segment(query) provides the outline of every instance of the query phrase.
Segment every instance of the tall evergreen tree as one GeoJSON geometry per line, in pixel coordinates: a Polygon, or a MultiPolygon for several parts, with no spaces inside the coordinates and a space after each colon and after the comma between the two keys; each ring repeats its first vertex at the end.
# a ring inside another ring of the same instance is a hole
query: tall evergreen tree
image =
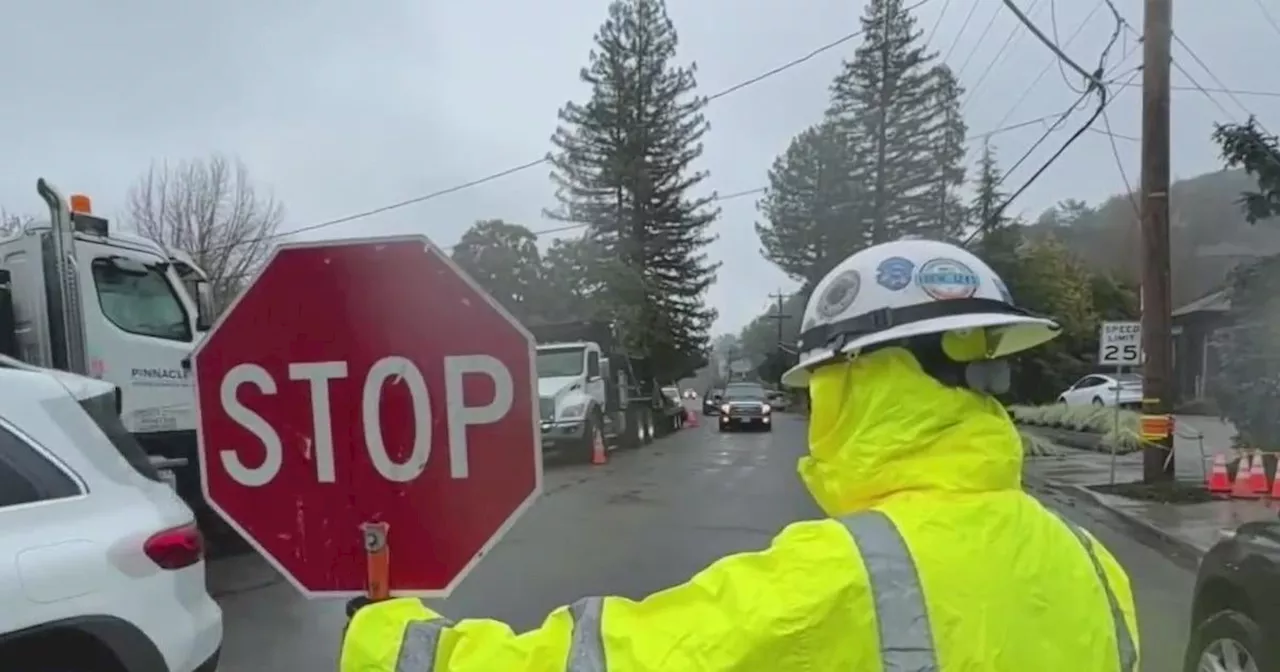
{"type": "Polygon", "coordinates": [[[588,235],[604,254],[606,305],[625,326],[630,346],[653,357],[655,375],[666,378],[679,373],[704,353],[715,312],[704,305],[704,294],[714,279],[717,266],[709,261],[704,249],[712,240],[708,226],[720,214],[709,197],[692,197],[691,190],[708,176],[691,166],[704,150],[700,140],[709,128],[702,111],[706,101],[693,95],[696,84],[693,68],[674,65],[678,37],[662,0],[616,0],[609,5],[608,17],[595,37],[595,46],[580,78],[591,86],[591,96],[584,104],[568,103],[560,112],[560,125],[554,135],[553,176],[561,206],[552,216],[589,225],[588,235]]]}
{"type": "Polygon", "coordinates": [[[931,69],[932,91],[930,106],[938,111],[937,126],[927,131],[933,141],[931,162],[935,172],[928,202],[920,214],[923,224],[919,233],[935,239],[954,240],[964,235],[967,208],[960,193],[965,181],[966,173],[964,164],[967,152],[966,135],[968,130],[960,109],[961,86],[948,65],[938,64],[931,69]]]}
{"type": "Polygon", "coordinates": [[[867,244],[892,240],[908,234],[936,236],[941,225],[937,186],[962,170],[963,155],[953,147],[957,130],[963,138],[962,122],[958,114],[959,85],[947,69],[931,65],[937,55],[927,52],[914,18],[905,8],[903,0],[870,0],[862,20],[865,38],[833,82],[828,117],[837,123],[861,160],[849,177],[868,188],[867,244]]]}
{"type": "Polygon", "coordinates": [[[823,123],[808,129],[794,138],[783,155],[777,158],[768,174],[769,186],[757,206],[766,221],[755,226],[763,247],[762,254],[791,277],[811,287],[838,262],[864,245],[866,240],[864,207],[865,203],[857,182],[848,179],[855,163],[838,129],[833,124],[823,123]]]}
{"type": "Polygon", "coordinates": [[[1022,240],[1022,233],[1018,224],[1003,213],[1001,207],[1008,197],[1000,188],[1003,177],[996,158],[996,150],[989,142],[985,142],[978,163],[973,185],[974,195],[965,218],[966,227],[976,242],[976,250],[1001,277],[1017,272],[1017,249],[1022,240]]]}

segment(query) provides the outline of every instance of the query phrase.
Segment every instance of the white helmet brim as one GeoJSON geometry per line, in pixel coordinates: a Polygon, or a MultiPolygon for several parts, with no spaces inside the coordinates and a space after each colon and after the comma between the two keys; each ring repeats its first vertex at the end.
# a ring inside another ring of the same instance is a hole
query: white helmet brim
{"type": "Polygon", "coordinates": [[[799,363],[782,376],[781,383],[787,387],[802,388],[808,387],[811,369],[840,356],[858,352],[868,347],[918,336],[981,328],[995,329],[1000,332],[995,351],[988,354],[992,358],[1003,357],[1041,345],[1059,335],[1061,328],[1054,320],[1035,316],[1004,313],[971,313],[936,317],[903,324],[852,339],[836,350],[820,348],[801,354],[799,363]]]}

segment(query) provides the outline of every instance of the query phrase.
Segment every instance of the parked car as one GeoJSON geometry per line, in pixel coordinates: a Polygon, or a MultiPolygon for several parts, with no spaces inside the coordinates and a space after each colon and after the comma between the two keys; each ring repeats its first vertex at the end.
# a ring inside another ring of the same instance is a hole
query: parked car
{"type": "Polygon", "coordinates": [[[703,415],[718,415],[724,390],[723,388],[709,388],[704,395],[702,411],[703,415]]]}
{"type": "Polygon", "coordinates": [[[1092,405],[1097,407],[1114,406],[1118,405],[1123,408],[1135,408],[1141,406],[1143,380],[1141,375],[1132,373],[1118,374],[1097,373],[1085,376],[1059,395],[1058,401],[1069,406],[1077,406],[1092,405]]]}
{"type": "Polygon", "coordinates": [[[750,428],[772,431],[772,408],[768,401],[768,392],[759,384],[732,384],[726,387],[720,410],[719,431],[726,432],[741,428],[750,428]]]}
{"type": "Polygon", "coordinates": [[[0,593],[6,597],[0,613],[0,660],[9,661],[4,667],[91,672],[213,672],[217,666],[223,634],[221,610],[206,591],[203,542],[191,510],[166,483],[120,420],[120,391],[113,385],[85,378],[77,390],[51,374],[0,367],[0,593]]]}
{"type": "Polygon", "coordinates": [[[1197,575],[1192,606],[1191,629],[1184,665],[1186,672],[1210,670],[1267,672],[1280,669],[1280,521],[1257,521],[1243,524],[1235,530],[1223,532],[1223,539],[1213,546],[1201,561],[1197,575]]]}

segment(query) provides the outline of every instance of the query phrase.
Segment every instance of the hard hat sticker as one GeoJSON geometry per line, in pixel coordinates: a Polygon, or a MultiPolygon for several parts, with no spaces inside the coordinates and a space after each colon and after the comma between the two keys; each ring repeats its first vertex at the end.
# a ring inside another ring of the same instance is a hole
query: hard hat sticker
{"type": "Polygon", "coordinates": [[[947,300],[969,298],[975,296],[980,284],[980,278],[971,268],[956,260],[945,258],[935,258],[922,265],[916,277],[916,282],[923,291],[931,297],[938,300],[947,300]]]}
{"type": "Polygon", "coordinates": [[[911,282],[915,266],[914,262],[902,257],[895,256],[883,260],[877,268],[876,282],[890,291],[899,291],[907,287],[911,282]]]}
{"type": "Polygon", "coordinates": [[[816,309],[819,315],[825,318],[832,318],[838,315],[848,308],[856,298],[860,289],[860,277],[856,270],[848,270],[836,276],[827,286],[820,297],[816,309]]]}

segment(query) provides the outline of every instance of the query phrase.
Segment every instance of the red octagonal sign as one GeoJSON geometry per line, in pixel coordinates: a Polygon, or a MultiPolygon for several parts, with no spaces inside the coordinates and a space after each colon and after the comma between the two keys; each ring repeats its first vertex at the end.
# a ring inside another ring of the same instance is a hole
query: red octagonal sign
{"type": "Polygon", "coordinates": [[[256,279],[221,318],[193,355],[198,397],[201,472],[206,500],[308,597],[364,594],[368,573],[361,525],[371,522],[388,523],[389,586],[394,595],[446,596],[530,505],[541,491],[542,471],[533,337],[424,237],[294,244],[279,247],[256,279]]]}

